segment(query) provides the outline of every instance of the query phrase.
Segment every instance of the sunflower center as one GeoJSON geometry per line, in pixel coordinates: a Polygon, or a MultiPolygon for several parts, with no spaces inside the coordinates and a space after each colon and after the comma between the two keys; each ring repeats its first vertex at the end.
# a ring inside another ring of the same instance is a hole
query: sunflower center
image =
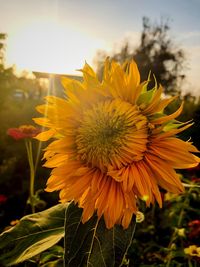
{"type": "Polygon", "coordinates": [[[120,168],[130,163],[135,160],[136,161],[142,159],[144,151],[146,150],[147,137],[147,119],[140,112],[137,107],[119,99],[102,102],[95,105],[90,109],[84,112],[81,124],[77,131],[76,137],[76,141],[78,158],[85,162],[89,165],[98,167],[102,170],[106,170],[109,168],[120,168]]]}

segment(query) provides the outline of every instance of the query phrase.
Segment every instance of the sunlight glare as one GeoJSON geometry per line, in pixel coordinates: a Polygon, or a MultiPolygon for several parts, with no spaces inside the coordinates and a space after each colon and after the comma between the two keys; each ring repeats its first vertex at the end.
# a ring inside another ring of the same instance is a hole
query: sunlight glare
{"type": "Polygon", "coordinates": [[[86,35],[79,31],[67,28],[55,22],[40,22],[39,21],[28,25],[8,38],[7,53],[7,63],[16,64],[18,68],[44,72],[74,74],[76,69],[82,66],[85,60],[90,63],[98,48],[102,47],[102,41],[98,40],[86,35]]]}

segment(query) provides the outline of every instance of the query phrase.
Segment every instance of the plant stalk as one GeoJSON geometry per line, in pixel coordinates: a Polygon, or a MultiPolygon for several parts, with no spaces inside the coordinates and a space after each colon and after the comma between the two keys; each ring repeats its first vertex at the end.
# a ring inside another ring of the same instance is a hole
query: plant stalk
{"type": "Polygon", "coordinates": [[[35,169],[33,159],[33,155],[32,144],[31,140],[27,139],[25,140],[25,144],[27,152],[28,159],[30,170],[30,179],[29,196],[30,202],[32,213],[35,213],[34,196],[34,191],[35,175],[35,169]]]}

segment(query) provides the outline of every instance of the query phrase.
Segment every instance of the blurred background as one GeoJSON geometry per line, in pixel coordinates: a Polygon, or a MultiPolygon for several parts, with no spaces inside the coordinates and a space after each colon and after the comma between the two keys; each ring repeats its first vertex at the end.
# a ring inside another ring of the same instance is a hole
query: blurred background
{"type": "MultiPolygon", "coordinates": [[[[186,140],[191,137],[195,145],[200,149],[200,122],[200,85],[199,81],[200,69],[200,0],[170,0],[166,1],[156,0],[112,0],[103,0],[99,1],[85,0],[70,1],[66,0],[46,0],[40,1],[14,0],[0,0],[0,138],[0,229],[27,213],[26,202],[28,197],[29,169],[25,147],[22,140],[16,141],[7,135],[7,129],[26,124],[33,124],[32,118],[38,116],[35,106],[43,102],[44,96],[51,94],[62,96],[63,92],[60,77],[64,75],[70,76],[76,79],[81,79],[81,73],[76,70],[81,69],[86,60],[98,73],[100,80],[103,70],[103,63],[107,55],[122,63],[126,59],[134,58],[138,65],[143,81],[147,78],[150,69],[157,79],[164,87],[165,95],[179,95],[178,100],[172,103],[168,110],[170,112],[176,109],[183,99],[185,102],[184,111],[180,118],[183,121],[194,119],[195,125],[181,136],[186,140]]],[[[49,171],[39,166],[36,175],[36,190],[44,188],[49,171]]],[[[45,202],[46,207],[58,202],[57,195],[53,196],[42,192],[42,198],[45,202]]],[[[37,141],[33,141],[35,154],[39,152],[37,141]]],[[[192,176],[198,176],[199,169],[192,171],[192,176]]]]}

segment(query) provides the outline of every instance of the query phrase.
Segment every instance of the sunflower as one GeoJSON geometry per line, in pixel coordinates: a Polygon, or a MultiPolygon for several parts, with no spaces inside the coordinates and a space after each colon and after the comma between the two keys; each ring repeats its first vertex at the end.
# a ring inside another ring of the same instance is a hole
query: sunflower
{"type": "Polygon", "coordinates": [[[45,150],[44,157],[46,161],[45,166],[53,169],[47,183],[46,191],[51,192],[59,189],[61,202],[73,201],[83,208],[82,219],[83,223],[89,220],[95,211],[100,219],[103,215],[107,229],[117,224],[121,224],[125,229],[129,226],[132,216],[137,213],[137,203],[139,198],[145,201],[147,206],[157,201],[161,208],[162,201],[159,189],[161,187],[172,193],[180,193],[184,190],[183,186],[175,169],[190,168],[198,165],[200,159],[190,152],[199,152],[189,141],[185,142],[174,136],[191,126],[191,123],[182,123],[176,120],[183,108],[183,103],[177,111],[170,115],[165,115],[163,111],[176,97],[162,99],[163,87],[156,85],[150,90],[146,89],[150,80],[140,83],[140,74],[134,61],[127,62],[122,66],[115,62],[107,59],[104,66],[104,73],[102,81],[98,79],[96,74],[87,63],[82,70],[83,76],[83,82],[67,78],[61,79],[67,95],[65,99],[53,96],[46,96],[47,104],[36,107],[39,112],[46,115],[42,118],[36,118],[35,122],[49,129],[36,137],[43,142],[53,137],[54,139],[45,150]]]}

